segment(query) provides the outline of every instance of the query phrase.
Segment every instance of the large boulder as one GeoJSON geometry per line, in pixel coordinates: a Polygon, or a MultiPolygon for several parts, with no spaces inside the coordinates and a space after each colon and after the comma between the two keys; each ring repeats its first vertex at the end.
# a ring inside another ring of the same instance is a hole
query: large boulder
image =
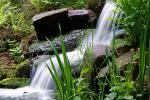
{"type": "Polygon", "coordinates": [[[95,16],[91,14],[94,14],[89,10],[69,10],[68,12],[69,22],[71,30],[78,29],[82,29],[87,27],[90,22],[92,22],[93,19],[91,19],[96,17],[94,17],[95,16]],[[90,18],[92,15],[93,17],[91,18],[90,18]]]}
{"type": "Polygon", "coordinates": [[[88,26],[88,25],[92,23],[93,19],[96,18],[94,13],[91,12],[93,11],[87,10],[72,10],[68,8],[62,8],[64,9],[55,10],[42,13],[34,16],[33,18],[33,22],[37,36],[39,40],[45,40],[45,37],[52,37],[60,35],[60,31],[61,29],[61,34],[63,34],[71,31],[77,29],[83,29],[88,26]]]}
{"type": "MultiPolygon", "coordinates": [[[[125,70],[125,68],[126,70],[130,63],[131,65],[132,62],[132,56],[133,56],[131,51],[128,51],[128,52],[122,55],[117,58],[116,59],[116,64],[118,67],[119,70],[120,68],[120,74],[123,75],[125,70]]],[[[103,67],[98,74],[97,77],[101,78],[105,76],[108,72],[109,69],[107,68],[110,66],[105,66],[107,67],[103,67]]],[[[137,75],[137,74],[136,73],[136,75],[137,75]]]]}
{"type": "Polygon", "coordinates": [[[50,11],[39,14],[34,16],[33,18],[33,22],[37,35],[38,39],[41,40],[45,39],[45,37],[56,36],[60,34],[59,24],[62,22],[66,22],[66,21],[68,17],[68,9],[66,8],[64,9],[62,9],[50,11]]]}
{"type": "MultiPolygon", "coordinates": [[[[89,75],[91,78],[91,74],[93,79],[94,78],[97,76],[97,72],[98,74],[99,72],[98,77],[104,77],[105,75],[108,71],[108,67],[105,66],[108,66],[108,60],[111,61],[112,59],[112,50],[106,46],[102,45],[94,45],[92,49],[91,50],[87,50],[84,56],[84,60],[83,61],[85,64],[82,66],[89,66],[90,63],[92,67],[90,74],[89,72],[88,75],[89,73],[88,77],[89,75]],[[89,63],[86,63],[87,62],[89,63]]],[[[124,66],[126,66],[131,60],[132,55],[131,52],[129,52],[131,48],[130,46],[127,45],[121,46],[117,48],[116,48],[115,52],[115,56],[119,58],[116,58],[116,63],[121,67],[119,68],[124,68],[124,66]]],[[[87,74],[85,75],[87,76],[87,74]]]]}

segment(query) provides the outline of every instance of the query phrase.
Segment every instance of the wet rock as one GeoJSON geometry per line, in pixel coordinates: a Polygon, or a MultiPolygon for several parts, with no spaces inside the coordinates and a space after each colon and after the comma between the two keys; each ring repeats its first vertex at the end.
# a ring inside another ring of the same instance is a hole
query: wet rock
{"type": "Polygon", "coordinates": [[[73,30],[74,29],[82,29],[87,27],[89,22],[93,20],[91,19],[90,18],[90,14],[88,10],[69,10],[68,12],[68,16],[70,20],[69,21],[71,27],[69,27],[73,30]]]}
{"type": "Polygon", "coordinates": [[[122,54],[126,53],[131,50],[131,46],[127,45],[123,45],[125,46],[121,46],[116,49],[116,55],[119,56],[124,55],[122,54]]]}
{"type": "MultiPolygon", "coordinates": [[[[50,59],[48,58],[51,56],[47,55],[41,55],[36,57],[35,57],[31,59],[31,68],[32,66],[31,79],[32,79],[35,74],[36,71],[38,66],[39,65],[45,61],[50,59]]],[[[71,63],[73,77],[79,77],[80,73],[79,68],[78,67],[80,63],[73,63],[72,65],[71,63]]]]}
{"type": "MultiPolygon", "coordinates": [[[[121,75],[124,75],[124,72],[127,68],[130,63],[133,63],[131,62],[132,60],[132,51],[131,53],[130,51],[126,53],[117,58],[116,59],[116,65],[117,65],[119,70],[120,70],[121,75]]],[[[102,68],[98,74],[97,73],[97,77],[101,78],[105,76],[108,72],[109,68],[108,70],[108,66],[107,66],[103,68],[102,68]]]]}
{"type": "Polygon", "coordinates": [[[36,71],[39,64],[40,64],[48,59],[49,59],[49,55],[39,55],[41,56],[37,56],[31,59],[31,69],[32,67],[31,76],[31,80],[35,74],[36,71]]]}
{"type": "Polygon", "coordinates": [[[41,40],[45,40],[45,37],[52,37],[60,35],[60,30],[61,28],[61,33],[63,34],[71,31],[77,29],[81,29],[85,28],[90,24],[91,24],[94,19],[96,18],[94,13],[92,11],[88,10],[71,10],[68,8],[63,8],[65,9],[61,9],[52,11],[45,12],[38,15],[35,15],[33,18],[33,22],[37,35],[38,39],[41,40]]]}
{"type": "Polygon", "coordinates": [[[84,56],[83,63],[83,67],[90,66],[87,68],[90,68],[88,72],[86,73],[85,73],[84,77],[86,78],[88,77],[88,80],[94,80],[94,79],[99,71],[104,67],[107,65],[106,58],[109,57],[110,53],[110,49],[106,46],[104,45],[96,45],[90,50],[86,50],[86,52],[84,56]],[[89,79],[90,76],[91,79],[89,79]]]}
{"type": "Polygon", "coordinates": [[[107,46],[101,45],[95,45],[93,48],[93,52],[92,50],[93,54],[93,58],[92,58],[94,62],[93,62],[95,65],[95,66],[99,67],[103,68],[102,67],[106,66],[106,62],[104,62],[107,58],[108,57],[110,56],[110,50],[107,46]],[[96,66],[99,65],[101,66],[96,66]]]}
{"type": "MultiPolygon", "coordinates": [[[[29,48],[29,50],[28,55],[32,55],[32,57],[34,57],[38,55],[41,55],[54,54],[52,48],[50,48],[50,45],[48,41],[44,41],[46,42],[39,42],[32,44],[29,48]]],[[[78,43],[79,38],[80,39],[84,32],[81,30],[76,30],[74,31],[73,31],[68,34],[64,36],[64,43],[67,51],[70,51],[77,47],[78,43]]],[[[61,52],[61,48],[60,44],[61,46],[60,38],[58,37],[51,41],[54,45],[58,51],[59,52],[61,52]]]]}
{"type": "Polygon", "coordinates": [[[104,62],[106,58],[106,53],[108,57],[110,54],[110,50],[107,46],[103,45],[94,45],[91,51],[90,52],[87,50],[86,49],[86,54],[85,52],[83,63],[85,61],[86,63],[86,60],[92,61],[89,63],[93,64],[91,65],[98,68],[101,67],[101,68],[106,66],[106,62],[104,62]],[[89,58],[91,59],[86,59],[89,58]]]}

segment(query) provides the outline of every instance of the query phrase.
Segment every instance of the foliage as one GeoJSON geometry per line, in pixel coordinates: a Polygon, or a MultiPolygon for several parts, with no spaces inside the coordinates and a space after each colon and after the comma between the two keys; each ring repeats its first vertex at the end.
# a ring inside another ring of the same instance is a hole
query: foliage
{"type": "Polygon", "coordinates": [[[58,91],[59,97],[62,100],[73,100],[75,93],[74,89],[75,89],[73,80],[72,75],[71,67],[67,57],[65,47],[63,41],[62,43],[62,39],[61,37],[61,41],[62,53],[64,62],[63,64],[58,53],[56,49],[52,43],[51,44],[52,49],[53,49],[58,62],[58,64],[60,68],[62,75],[63,80],[64,78],[64,83],[62,80],[59,76],[59,74],[56,69],[54,64],[51,58],[50,59],[52,69],[47,65],[50,72],[56,85],[58,91]]]}
{"type": "Polygon", "coordinates": [[[13,78],[8,78],[4,79],[1,81],[0,82],[0,87],[3,88],[16,88],[25,86],[29,84],[30,80],[27,78],[19,78],[11,77],[13,78]]]}
{"type": "Polygon", "coordinates": [[[67,6],[75,8],[75,9],[80,8],[85,8],[87,6],[88,0],[69,0],[67,5],[63,5],[66,6],[67,8],[67,6]]]}
{"type": "Polygon", "coordinates": [[[89,89],[89,82],[85,79],[87,78],[83,78],[83,74],[87,73],[86,69],[84,68],[81,73],[80,77],[79,77],[75,79],[72,77],[73,73],[72,74],[71,66],[68,59],[64,44],[63,39],[62,37],[61,39],[62,55],[61,55],[59,55],[56,49],[52,43],[50,43],[52,48],[53,48],[54,52],[56,57],[62,74],[62,78],[60,78],[59,73],[58,74],[54,64],[53,59],[54,58],[50,58],[51,66],[51,68],[48,64],[47,66],[53,78],[53,79],[55,82],[58,92],[59,99],[64,100],[84,100],[88,98],[90,98],[87,100],[93,100],[96,96],[96,94],[92,91],[89,89]],[[61,56],[64,58],[62,59],[61,60],[61,56]]]}
{"type": "Polygon", "coordinates": [[[10,54],[15,61],[17,62],[21,62],[24,58],[24,55],[23,57],[22,52],[21,47],[20,47],[18,42],[14,40],[10,41],[12,40],[7,39],[7,43],[9,50],[10,54]]]}
{"type": "Polygon", "coordinates": [[[148,0],[131,0],[133,1],[129,0],[117,0],[118,8],[120,8],[121,12],[123,13],[123,17],[122,22],[121,22],[123,26],[129,34],[129,39],[135,46],[140,44],[140,39],[143,33],[144,34],[145,34],[150,31],[149,29],[150,29],[149,25],[150,21],[150,14],[149,16],[150,10],[150,1],[148,0]]]}
{"type": "Polygon", "coordinates": [[[0,27],[3,27],[9,30],[13,30],[11,31],[15,34],[19,34],[20,36],[24,35],[23,36],[32,32],[33,32],[32,21],[31,22],[31,17],[29,18],[25,16],[28,16],[26,15],[31,16],[33,12],[31,11],[30,10],[30,14],[28,10],[31,8],[31,4],[26,0],[1,0],[0,3],[0,27]]]}
{"type": "Polygon", "coordinates": [[[87,0],[30,0],[33,5],[38,9],[40,10],[49,9],[54,9],[58,8],[67,7],[80,8],[85,7],[86,3],[87,5],[87,0]]]}
{"type": "MultiPolygon", "coordinates": [[[[149,43],[149,39],[150,23],[150,1],[148,0],[117,0],[119,6],[124,15],[123,19],[122,21],[123,25],[126,29],[129,34],[130,39],[133,44],[136,45],[140,45],[140,59],[139,64],[140,62],[139,73],[138,83],[139,85],[139,92],[143,94],[144,90],[144,81],[145,77],[146,61],[146,48],[149,48],[147,44],[149,43]]],[[[149,55],[149,51],[148,54],[149,55]]],[[[148,58],[149,59],[150,57],[148,58]]]]}
{"type": "Polygon", "coordinates": [[[46,7],[51,5],[52,4],[52,0],[30,0],[33,5],[40,10],[41,9],[47,8],[46,7]]]}
{"type": "Polygon", "coordinates": [[[106,100],[116,100],[114,99],[121,100],[135,100],[133,96],[133,94],[135,91],[135,87],[134,82],[122,82],[118,84],[117,85],[112,87],[110,90],[110,94],[108,96],[107,94],[106,100]]]}

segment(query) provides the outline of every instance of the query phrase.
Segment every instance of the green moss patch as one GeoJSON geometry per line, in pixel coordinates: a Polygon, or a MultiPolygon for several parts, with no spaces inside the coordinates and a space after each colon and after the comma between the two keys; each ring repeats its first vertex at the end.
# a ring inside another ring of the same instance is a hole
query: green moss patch
{"type": "Polygon", "coordinates": [[[3,88],[12,88],[15,89],[13,88],[23,87],[29,85],[30,81],[30,79],[26,78],[18,78],[12,77],[14,78],[8,78],[4,79],[1,81],[0,82],[0,87],[3,88]]]}
{"type": "Polygon", "coordinates": [[[26,78],[24,77],[29,78],[30,76],[30,64],[28,59],[24,61],[17,65],[15,65],[16,69],[16,77],[21,77],[26,78]]]}

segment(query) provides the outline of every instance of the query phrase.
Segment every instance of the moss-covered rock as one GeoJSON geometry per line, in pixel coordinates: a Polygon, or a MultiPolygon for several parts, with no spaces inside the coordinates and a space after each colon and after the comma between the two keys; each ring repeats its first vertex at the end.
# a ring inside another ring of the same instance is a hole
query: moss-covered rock
{"type": "Polygon", "coordinates": [[[15,66],[16,68],[16,77],[18,77],[29,78],[30,76],[30,63],[28,59],[15,66]]]}
{"type": "Polygon", "coordinates": [[[0,80],[5,79],[7,76],[8,75],[4,72],[0,71],[0,80]]]}
{"type": "Polygon", "coordinates": [[[27,78],[18,78],[12,77],[14,78],[8,78],[4,79],[1,81],[0,82],[0,88],[16,88],[25,86],[29,84],[30,80],[27,78]]]}

